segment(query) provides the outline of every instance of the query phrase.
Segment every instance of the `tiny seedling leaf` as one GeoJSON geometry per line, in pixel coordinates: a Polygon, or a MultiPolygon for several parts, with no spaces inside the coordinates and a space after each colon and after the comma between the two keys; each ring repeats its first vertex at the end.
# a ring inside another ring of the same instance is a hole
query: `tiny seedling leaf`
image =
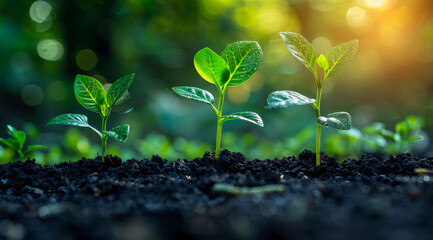
{"type": "Polygon", "coordinates": [[[351,40],[351,41],[338,45],[328,51],[326,57],[329,67],[327,71],[325,71],[325,78],[334,76],[340,73],[346,69],[355,56],[358,48],[358,40],[351,40]]]}
{"type": "Polygon", "coordinates": [[[42,145],[31,145],[29,146],[28,146],[24,153],[24,155],[28,154],[35,151],[48,148],[48,146],[42,145]]]}
{"type": "Polygon", "coordinates": [[[116,103],[125,93],[130,87],[132,83],[133,77],[134,79],[135,74],[129,74],[119,79],[113,83],[110,87],[107,92],[107,103],[109,108],[113,107],[116,103]]]}
{"type": "Polygon", "coordinates": [[[271,109],[280,108],[286,108],[295,105],[305,105],[310,104],[315,102],[315,100],[307,97],[299,93],[292,91],[274,91],[268,96],[267,100],[268,106],[266,107],[271,109]]]}
{"type": "Polygon", "coordinates": [[[351,115],[345,112],[335,112],[337,113],[332,113],[327,115],[326,117],[322,116],[317,119],[318,123],[326,127],[342,130],[349,130],[351,127],[351,115]]]}
{"type": "Polygon", "coordinates": [[[326,57],[322,54],[317,58],[317,61],[316,61],[319,66],[326,72],[329,69],[329,65],[327,59],[326,61],[326,57]]]}
{"type": "Polygon", "coordinates": [[[13,137],[13,132],[17,131],[13,126],[9,125],[7,125],[7,131],[10,136],[13,137]]]}
{"type": "Polygon", "coordinates": [[[103,131],[104,134],[106,134],[114,139],[122,142],[126,142],[128,138],[130,127],[128,124],[123,124],[118,126],[117,126],[112,129],[109,131],[103,131]]]}
{"type": "Polygon", "coordinates": [[[228,86],[234,86],[242,84],[246,81],[255,73],[258,68],[260,64],[263,53],[258,43],[253,41],[241,41],[228,45],[222,53],[222,57],[228,65],[230,73],[230,78],[224,83],[228,86]]]}
{"type": "Polygon", "coordinates": [[[409,143],[415,142],[416,141],[420,141],[424,140],[424,137],[420,135],[415,135],[408,137],[406,141],[409,143]]]}
{"type": "Polygon", "coordinates": [[[198,73],[207,81],[216,85],[220,87],[228,80],[229,76],[229,70],[227,65],[224,59],[220,56],[208,48],[204,48],[197,52],[194,58],[194,65],[198,73]]]}
{"type": "Polygon", "coordinates": [[[23,147],[26,139],[26,135],[23,131],[19,131],[15,130],[12,134],[14,139],[17,141],[18,145],[18,149],[21,150],[22,150],[23,147]]]}
{"type": "Polygon", "coordinates": [[[79,127],[90,128],[96,132],[101,136],[101,133],[96,129],[90,125],[89,125],[87,116],[80,114],[62,114],[50,120],[47,124],[48,125],[63,125],[74,126],[79,127]]]}
{"type": "Polygon", "coordinates": [[[223,116],[222,121],[235,120],[237,119],[247,121],[262,127],[264,126],[263,121],[260,116],[256,113],[255,112],[245,111],[247,112],[242,112],[234,113],[227,115],[223,116]]]}
{"type": "Polygon", "coordinates": [[[317,54],[313,46],[301,35],[297,33],[289,32],[281,32],[280,34],[283,39],[286,46],[292,55],[304,64],[315,76],[317,79],[316,62],[317,54]]]}
{"type": "Polygon", "coordinates": [[[408,133],[409,131],[409,127],[406,123],[405,121],[401,121],[403,122],[398,122],[395,127],[396,133],[400,135],[402,139],[404,139],[408,133]]]}
{"type": "Polygon", "coordinates": [[[200,88],[195,87],[183,86],[178,86],[172,88],[175,93],[183,97],[197,101],[206,103],[212,106],[213,108],[214,99],[213,95],[209,92],[200,88]]]}
{"type": "Polygon", "coordinates": [[[18,144],[17,140],[11,138],[7,139],[0,138],[0,142],[9,147],[17,151],[19,150],[19,142],[18,144]]]}
{"type": "Polygon", "coordinates": [[[91,77],[78,74],[76,77],[74,85],[74,90],[76,98],[81,105],[87,109],[105,115],[107,110],[105,106],[105,101],[106,103],[105,96],[105,91],[101,83],[97,80],[91,77]]]}

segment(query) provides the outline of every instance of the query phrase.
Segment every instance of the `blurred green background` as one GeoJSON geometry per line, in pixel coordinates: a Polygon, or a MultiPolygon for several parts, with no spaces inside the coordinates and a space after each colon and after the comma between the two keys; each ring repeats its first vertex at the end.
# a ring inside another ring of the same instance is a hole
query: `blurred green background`
{"type": "MultiPolygon", "coordinates": [[[[250,81],[238,86],[229,88],[224,112],[243,110],[257,111],[263,118],[266,128],[259,128],[246,122],[231,121],[224,124],[222,148],[245,152],[248,159],[280,157],[297,154],[305,148],[314,148],[314,111],[308,107],[297,107],[286,110],[264,110],[267,95],[273,90],[294,90],[311,97],[315,95],[314,79],[309,71],[290,55],[278,33],[288,31],[302,33],[322,54],[333,46],[354,39],[359,39],[359,48],[356,58],[344,73],[326,82],[322,100],[322,112],[346,111],[352,114],[353,126],[361,131],[366,126],[378,121],[384,123],[386,129],[393,130],[396,123],[405,119],[407,115],[415,115],[425,120],[414,132],[424,135],[425,140],[402,150],[411,150],[418,154],[430,154],[429,135],[433,136],[432,120],[433,116],[433,1],[427,0],[136,0],[5,1],[0,2],[0,106],[2,110],[0,121],[0,137],[6,137],[6,123],[29,133],[28,143],[51,145],[51,149],[38,152],[34,155],[39,162],[50,163],[96,156],[100,149],[99,139],[91,130],[60,127],[46,127],[45,123],[54,116],[64,113],[82,113],[88,115],[91,124],[100,126],[99,116],[82,108],[75,99],[72,86],[77,73],[93,76],[106,85],[129,73],[137,73],[128,97],[109,118],[109,128],[125,122],[131,125],[131,134],[127,143],[118,143],[109,139],[109,152],[125,159],[134,157],[138,159],[156,154],[172,160],[179,158],[194,158],[214,149],[216,123],[214,112],[206,105],[184,99],[173,93],[170,88],[179,85],[190,85],[207,89],[216,95],[216,87],[201,79],[193,65],[193,55],[202,48],[209,47],[219,54],[230,43],[242,40],[257,40],[265,53],[261,65],[250,81]]],[[[350,138],[331,130],[324,130],[324,150],[341,158],[358,155],[365,151],[392,153],[399,150],[386,150],[379,142],[376,150],[350,148],[350,138]]],[[[10,149],[0,147],[0,160],[5,163],[16,157],[10,149]]]]}

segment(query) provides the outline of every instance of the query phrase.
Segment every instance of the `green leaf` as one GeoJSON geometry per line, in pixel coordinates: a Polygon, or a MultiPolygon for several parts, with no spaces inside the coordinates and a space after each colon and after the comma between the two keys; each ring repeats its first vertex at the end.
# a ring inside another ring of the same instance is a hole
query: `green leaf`
{"type": "Polygon", "coordinates": [[[128,138],[130,127],[130,126],[126,124],[122,124],[122,125],[117,126],[112,129],[109,131],[103,131],[104,134],[106,134],[114,139],[122,142],[126,142],[128,138]]]}
{"type": "Polygon", "coordinates": [[[91,77],[78,74],[75,79],[74,90],[76,98],[81,105],[87,109],[101,114],[105,116],[106,112],[107,114],[105,95],[105,91],[101,83],[97,80],[91,77]]]}
{"type": "Polygon", "coordinates": [[[286,108],[295,105],[305,105],[316,102],[314,101],[316,100],[307,97],[299,93],[293,91],[289,91],[285,90],[287,91],[275,91],[270,94],[267,99],[268,104],[267,108],[273,109],[278,108],[286,108]]]}
{"type": "Polygon", "coordinates": [[[337,113],[332,113],[327,115],[326,117],[322,116],[317,119],[318,123],[326,127],[342,130],[349,130],[351,127],[351,117],[348,113],[344,112],[335,112],[337,113]]]}
{"type": "Polygon", "coordinates": [[[211,83],[215,84],[220,87],[228,80],[229,76],[229,70],[227,65],[224,59],[220,56],[208,48],[204,48],[197,52],[194,58],[194,65],[198,73],[207,81],[211,83]]]}
{"type": "Polygon", "coordinates": [[[42,145],[31,145],[29,146],[28,146],[24,153],[24,155],[25,155],[38,150],[49,148],[48,146],[42,145]]]}
{"type": "Polygon", "coordinates": [[[329,66],[328,62],[323,54],[321,54],[317,59],[316,61],[319,66],[326,72],[329,68],[329,66]]]}
{"type": "Polygon", "coordinates": [[[212,106],[213,108],[214,99],[213,95],[209,92],[205,90],[196,87],[182,86],[178,86],[172,88],[175,93],[183,97],[197,101],[206,103],[212,106]]]}
{"type": "Polygon", "coordinates": [[[328,69],[325,73],[325,78],[334,76],[340,73],[346,69],[355,56],[358,48],[358,40],[352,40],[343,44],[333,47],[335,48],[330,49],[326,55],[326,58],[329,65],[328,69]]]}
{"type": "Polygon", "coordinates": [[[24,145],[26,138],[26,134],[22,131],[15,131],[11,134],[13,134],[13,138],[17,141],[18,145],[18,150],[20,150],[21,151],[24,145]]]}
{"type": "Polygon", "coordinates": [[[50,120],[46,125],[63,125],[80,127],[89,128],[95,131],[98,135],[102,136],[100,132],[96,129],[90,125],[89,125],[87,116],[80,114],[62,114],[50,120]]]}
{"type": "Polygon", "coordinates": [[[0,138],[0,142],[9,147],[17,151],[19,151],[19,144],[17,140],[9,138],[10,139],[6,139],[0,138]]]}
{"type": "Polygon", "coordinates": [[[280,34],[283,39],[286,46],[292,55],[304,64],[315,76],[317,79],[316,62],[317,54],[313,46],[301,35],[297,33],[289,32],[281,32],[280,34]]]}
{"type": "Polygon", "coordinates": [[[415,142],[416,141],[420,141],[424,140],[424,137],[420,135],[415,135],[408,137],[406,141],[409,143],[415,142]]]}
{"type": "Polygon", "coordinates": [[[10,136],[13,137],[13,132],[16,131],[17,131],[13,126],[9,125],[7,125],[7,131],[10,136]]]}
{"type": "Polygon", "coordinates": [[[222,121],[235,120],[237,119],[247,121],[262,127],[264,126],[263,121],[260,116],[256,113],[255,112],[245,111],[247,112],[242,112],[234,113],[227,115],[223,116],[222,121]]]}
{"type": "Polygon", "coordinates": [[[112,84],[108,90],[107,95],[107,103],[109,108],[110,108],[115,105],[115,104],[125,93],[130,87],[134,78],[135,74],[129,74],[119,79],[112,84]]]}
{"type": "Polygon", "coordinates": [[[385,128],[385,124],[380,122],[376,122],[374,123],[369,125],[365,127],[364,126],[363,132],[366,134],[382,134],[382,130],[386,129],[385,128]]]}
{"type": "Polygon", "coordinates": [[[395,129],[396,133],[399,134],[402,139],[404,139],[409,131],[409,128],[405,121],[401,121],[396,124],[395,129]]]}
{"type": "Polygon", "coordinates": [[[222,53],[222,57],[228,65],[230,73],[230,78],[224,84],[227,86],[234,86],[242,84],[246,81],[255,73],[258,68],[260,64],[263,53],[258,43],[253,41],[241,41],[228,45],[222,53]]]}

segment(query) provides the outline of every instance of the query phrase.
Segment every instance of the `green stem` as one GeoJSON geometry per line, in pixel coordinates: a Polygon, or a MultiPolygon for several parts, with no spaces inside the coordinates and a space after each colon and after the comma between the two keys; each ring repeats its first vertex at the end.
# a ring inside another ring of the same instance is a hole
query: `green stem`
{"type": "Polygon", "coordinates": [[[104,157],[106,153],[106,148],[108,136],[104,133],[103,132],[106,131],[108,116],[103,116],[102,122],[102,134],[101,138],[102,142],[102,153],[101,155],[104,162],[104,157]]]}
{"type": "Polygon", "coordinates": [[[224,100],[224,95],[225,91],[220,91],[219,98],[219,102],[217,112],[217,127],[216,142],[216,146],[215,153],[218,158],[220,155],[221,138],[222,130],[222,123],[223,125],[222,116],[222,111],[224,100]]]}
{"type": "Polygon", "coordinates": [[[316,131],[316,166],[320,165],[320,153],[321,135],[321,126],[317,121],[317,120],[320,116],[320,106],[322,87],[320,86],[319,85],[317,89],[316,102],[316,106],[315,110],[316,114],[316,122],[317,126],[316,131]]]}

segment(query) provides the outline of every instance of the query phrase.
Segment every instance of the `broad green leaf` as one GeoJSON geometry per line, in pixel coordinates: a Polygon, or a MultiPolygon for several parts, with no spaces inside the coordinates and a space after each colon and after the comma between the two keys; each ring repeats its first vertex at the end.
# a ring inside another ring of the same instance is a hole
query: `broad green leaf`
{"type": "Polygon", "coordinates": [[[245,111],[247,112],[242,112],[234,113],[227,115],[223,116],[223,117],[222,121],[235,120],[237,119],[247,121],[262,127],[264,126],[263,121],[260,116],[256,113],[255,112],[245,111]]]}
{"type": "Polygon", "coordinates": [[[98,130],[93,127],[88,123],[88,119],[85,115],[79,114],[62,114],[50,120],[46,125],[63,125],[80,127],[89,128],[93,130],[101,136],[101,134],[98,130]]]}
{"type": "Polygon", "coordinates": [[[19,150],[19,142],[18,144],[17,140],[9,138],[10,139],[6,139],[0,138],[0,142],[9,147],[17,151],[19,150]]]}
{"type": "Polygon", "coordinates": [[[15,131],[11,134],[13,134],[13,138],[17,141],[19,149],[20,151],[23,147],[26,139],[26,134],[22,131],[15,131]]]}
{"type": "Polygon", "coordinates": [[[172,88],[175,93],[183,97],[197,101],[206,103],[212,106],[213,108],[214,99],[213,95],[209,92],[205,90],[196,87],[182,86],[178,86],[172,88]]]}
{"type": "Polygon", "coordinates": [[[74,90],[76,98],[81,105],[87,109],[95,112],[100,113],[105,116],[106,112],[106,107],[101,109],[101,105],[106,105],[105,95],[105,91],[101,83],[97,80],[91,77],[78,74],[76,77],[74,85],[74,90]]]}
{"type": "Polygon", "coordinates": [[[328,69],[325,73],[325,78],[334,76],[340,73],[346,69],[355,56],[358,48],[358,40],[352,40],[343,44],[333,47],[335,48],[330,49],[326,55],[326,58],[329,65],[328,69]]]}
{"type": "Polygon", "coordinates": [[[13,132],[16,131],[17,131],[13,126],[9,125],[7,125],[7,131],[10,136],[13,137],[13,132]]]}
{"type": "Polygon", "coordinates": [[[109,131],[103,131],[104,134],[106,134],[114,139],[122,142],[126,142],[128,138],[130,127],[130,126],[126,124],[122,124],[122,125],[117,126],[112,129],[109,131]]]}
{"type": "Polygon", "coordinates": [[[242,84],[246,81],[255,73],[258,68],[260,64],[263,53],[258,43],[253,41],[241,41],[228,45],[222,53],[222,56],[229,67],[230,74],[230,78],[224,84],[228,86],[234,86],[242,84]]]}
{"type": "Polygon", "coordinates": [[[204,48],[197,52],[194,58],[194,65],[198,73],[207,81],[211,83],[215,84],[220,87],[228,80],[229,76],[229,70],[227,65],[224,59],[220,56],[208,48],[204,48]]]}
{"type": "Polygon", "coordinates": [[[317,59],[316,61],[319,66],[326,72],[329,68],[329,66],[328,62],[323,54],[321,54],[317,59]]]}
{"type": "Polygon", "coordinates": [[[292,55],[304,64],[315,76],[317,79],[316,62],[317,54],[313,46],[301,35],[297,33],[289,32],[281,32],[280,34],[283,39],[286,46],[292,55]]]}
{"type": "Polygon", "coordinates": [[[25,155],[38,150],[49,148],[48,146],[42,145],[31,145],[29,146],[28,146],[24,153],[24,155],[25,155]]]}
{"type": "Polygon", "coordinates": [[[267,99],[268,106],[266,107],[271,109],[276,108],[286,108],[295,105],[305,105],[316,102],[315,101],[315,100],[293,91],[289,91],[285,90],[287,91],[275,91],[270,94],[267,99]]]}
{"type": "Polygon", "coordinates": [[[344,112],[335,112],[337,113],[332,113],[327,115],[326,117],[322,116],[317,119],[318,123],[326,127],[342,130],[349,130],[351,127],[351,117],[348,113],[344,112]]]}
{"type": "Polygon", "coordinates": [[[424,140],[424,137],[420,135],[415,135],[408,137],[406,141],[409,143],[415,142],[416,141],[420,141],[424,140]]]}
{"type": "Polygon", "coordinates": [[[119,79],[113,83],[110,87],[107,92],[107,103],[110,108],[115,105],[115,104],[125,93],[130,87],[132,83],[133,77],[134,79],[135,74],[129,74],[119,79]]]}

